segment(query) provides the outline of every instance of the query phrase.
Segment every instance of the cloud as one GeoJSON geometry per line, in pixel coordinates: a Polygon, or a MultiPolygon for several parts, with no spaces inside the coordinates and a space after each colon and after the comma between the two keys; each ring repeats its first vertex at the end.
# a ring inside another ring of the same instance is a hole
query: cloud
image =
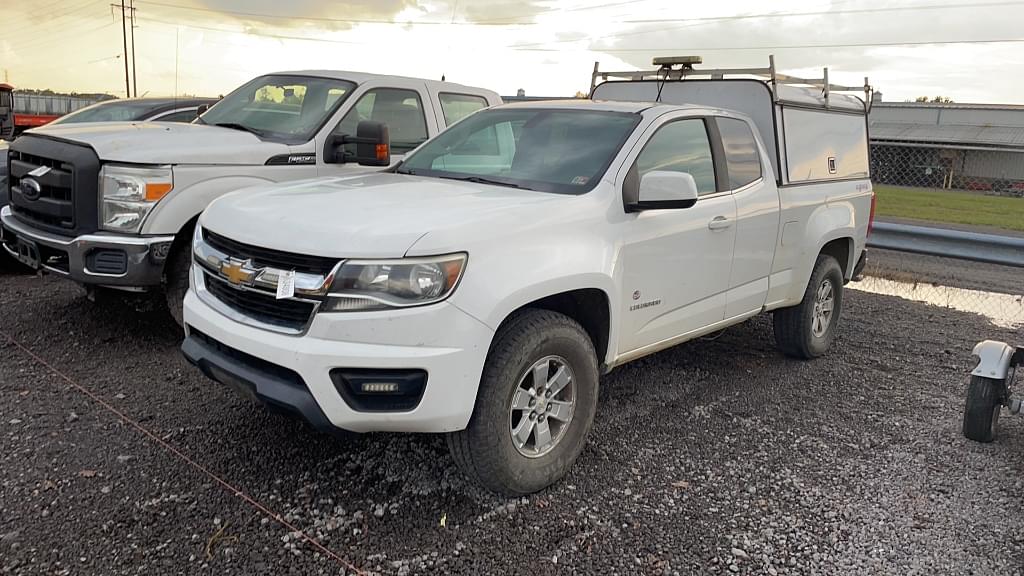
{"type": "Polygon", "coordinates": [[[325,2],[321,0],[292,0],[285,2],[278,0],[194,0],[191,6],[202,10],[171,9],[154,5],[152,9],[170,10],[179,17],[189,12],[191,16],[211,21],[235,20],[255,29],[264,24],[279,28],[298,28],[312,26],[327,30],[345,30],[353,27],[361,20],[374,20],[389,21],[405,10],[421,8],[417,0],[350,0],[342,2],[325,2]]]}

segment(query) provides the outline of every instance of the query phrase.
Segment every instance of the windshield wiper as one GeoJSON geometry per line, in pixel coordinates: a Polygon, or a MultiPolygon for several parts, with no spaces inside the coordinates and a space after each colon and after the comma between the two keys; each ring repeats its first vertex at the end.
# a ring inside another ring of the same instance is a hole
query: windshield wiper
{"type": "Polygon", "coordinates": [[[238,123],[228,122],[221,123],[215,123],[214,126],[222,127],[232,129],[248,132],[257,136],[261,137],[265,134],[261,131],[238,123]]]}
{"type": "Polygon", "coordinates": [[[437,176],[440,178],[457,180],[483,184],[488,184],[514,188],[521,189],[531,189],[511,182],[497,180],[479,176],[437,176]]]}

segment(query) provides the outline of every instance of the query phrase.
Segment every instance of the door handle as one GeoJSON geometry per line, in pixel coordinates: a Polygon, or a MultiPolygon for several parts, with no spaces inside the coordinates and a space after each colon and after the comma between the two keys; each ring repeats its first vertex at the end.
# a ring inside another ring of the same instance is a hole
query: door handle
{"type": "Polygon", "coordinates": [[[708,223],[708,228],[713,231],[718,230],[723,230],[729,228],[732,224],[731,220],[724,216],[717,216],[708,223]]]}

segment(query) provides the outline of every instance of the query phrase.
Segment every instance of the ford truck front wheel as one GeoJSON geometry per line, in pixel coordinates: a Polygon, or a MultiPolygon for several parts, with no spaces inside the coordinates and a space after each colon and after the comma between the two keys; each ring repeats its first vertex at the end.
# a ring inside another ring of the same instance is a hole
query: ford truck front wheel
{"type": "Polygon", "coordinates": [[[471,478],[493,491],[508,495],[521,495],[536,492],[556,482],[566,474],[582,451],[596,413],[599,377],[595,349],[586,331],[574,320],[560,313],[537,309],[528,309],[510,318],[499,330],[486,360],[473,414],[466,429],[449,435],[448,444],[455,462],[471,478]]]}

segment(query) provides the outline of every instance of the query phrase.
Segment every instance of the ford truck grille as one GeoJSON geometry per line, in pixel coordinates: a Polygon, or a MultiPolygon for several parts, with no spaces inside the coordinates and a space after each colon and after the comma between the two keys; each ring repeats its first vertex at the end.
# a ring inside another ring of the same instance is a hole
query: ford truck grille
{"type": "Polygon", "coordinates": [[[92,232],[96,230],[99,162],[95,152],[84,146],[25,134],[10,146],[9,157],[10,204],[15,217],[34,227],[63,235],[72,235],[92,232]]]}

